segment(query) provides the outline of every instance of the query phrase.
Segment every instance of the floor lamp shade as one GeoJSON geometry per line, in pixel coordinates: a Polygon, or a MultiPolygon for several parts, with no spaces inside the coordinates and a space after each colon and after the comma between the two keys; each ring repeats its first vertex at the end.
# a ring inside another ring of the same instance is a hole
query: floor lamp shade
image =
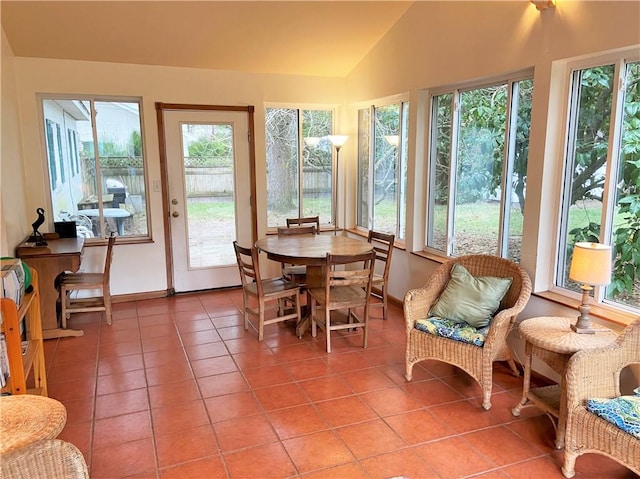
{"type": "Polygon", "coordinates": [[[581,304],[579,308],[580,314],[576,323],[570,327],[577,333],[586,334],[592,334],[596,331],[591,328],[591,324],[589,314],[590,310],[589,301],[589,296],[593,285],[603,286],[611,282],[611,246],[596,243],[575,243],[573,253],[569,274],[570,279],[581,284],[582,296],[581,304]]]}

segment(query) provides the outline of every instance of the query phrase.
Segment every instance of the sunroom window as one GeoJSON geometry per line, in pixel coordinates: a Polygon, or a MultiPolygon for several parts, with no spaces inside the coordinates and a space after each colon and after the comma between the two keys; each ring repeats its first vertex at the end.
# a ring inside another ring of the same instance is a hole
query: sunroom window
{"type": "Polygon", "coordinates": [[[78,235],[87,238],[105,238],[113,232],[118,236],[135,237],[148,237],[148,230],[145,170],[141,130],[141,106],[139,100],[126,99],[108,100],[87,97],[61,98],[48,97],[42,99],[47,161],[50,183],[52,214],[54,221],[75,221],[78,235]]]}
{"type": "Polygon", "coordinates": [[[266,108],[265,115],[267,186],[267,224],[269,228],[275,228],[286,224],[286,218],[319,216],[321,225],[333,224],[332,185],[333,178],[332,149],[328,136],[333,134],[333,109],[266,108]]]}
{"type": "Polygon", "coordinates": [[[404,240],[406,227],[407,143],[409,103],[402,101],[384,105],[368,107],[358,110],[358,175],[357,198],[357,226],[364,229],[373,229],[377,231],[396,235],[399,240],[404,240]]]}
{"type": "Polygon", "coordinates": [[[622,58],[588,67],[571,69],[568,126],[560,241],[556,286],[578,292],[581,287],[568,278],[569,266],[575,242],[583,241],[604,243],[612,246],[612,281],[610,285],[596,288],[594,293],[596,300],[637,311],[640,310],[640,61],[622,58]]]}
{"type": "Polygon", "coordinates": [[[431,106],[429,140],[428,209],[426,239],[426,248],[443,255],[487,254],[500,256],[519,261],[522,241],[523,214],[526,192],[526,175],[528,154],[530,117],[533,82],[531,78],[520,76],[482,85],[459,88],[445,88],[431,95],[431,106]]]}

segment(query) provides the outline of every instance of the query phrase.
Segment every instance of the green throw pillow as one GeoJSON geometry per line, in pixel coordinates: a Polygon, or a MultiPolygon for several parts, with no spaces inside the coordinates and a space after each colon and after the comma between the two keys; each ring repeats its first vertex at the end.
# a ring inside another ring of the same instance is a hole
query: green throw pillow
{"type": "Polygon", "coordinates": [[[513,279],[486,276],[482,277],[474,277],[461,264],[455,264],[451,271],[451,275],[446,287],[439,298],[430,310],[429,315],[446,318],[460,323],[464,322],[476,328],[480,328],[489,324],[501,301],[511,285],[513,279]]]}

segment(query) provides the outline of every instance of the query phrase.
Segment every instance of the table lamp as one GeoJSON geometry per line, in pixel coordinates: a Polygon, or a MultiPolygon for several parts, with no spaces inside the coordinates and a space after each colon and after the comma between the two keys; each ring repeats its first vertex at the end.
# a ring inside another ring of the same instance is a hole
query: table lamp
{"type": "Polygon", "coordinates": [[[339,158],[340,149],[348,139],[348,135],[329,135],[328,138],[331,143],[336,149],[336,158],[335,185],[333,208],[334,234],[335,236],[337,233],[337,213],[338,191],[339,158]]]}
{"type": "Polygon", "coordinates": [[[572,330],[581,334],[594,334],[595,330],[591,328],[591,324],[589,314],[590,310],[589,301],[589,297],[594,285],[604,286],[610,283],[611,279],[611,246],[595,243],[583,242],[579,242],[574,245],[573,254],[569,274],[569,278],[577,283],[581,283],[582,295],[581,304],[579,308],[580,313],[576,324],[571,326],[572,330]]]}

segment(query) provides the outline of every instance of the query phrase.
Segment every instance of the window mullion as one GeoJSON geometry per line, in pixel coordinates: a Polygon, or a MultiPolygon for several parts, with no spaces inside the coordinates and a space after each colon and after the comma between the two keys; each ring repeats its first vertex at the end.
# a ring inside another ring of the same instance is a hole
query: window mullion
{"type": "MultiPolygon", "coordinates": [[[[577,115],[581,92],[581,86],[582,72],[574,71],[572,77],[569,106],[568,111],[571,113],[567,119],[568,124],[567,129],[567,144],[565,152],[564,170],[563,175],[564,179],[561,209],[562,213],[560,227],[560,245],[567,245],[568,240],[569,220],[569,209],[571,205],[572,179],[572,173],[575,169],[576,142],[577,140],[577,115]]],[[[560,247],[558,253],[558,261],[556,267],[556,278],[555,283],[559,286],[563,287],[565,273],[564,269],[567,262],[567,247],[560,247]]]]}
{"type": "Polygon", "coordinates": [[[515,153],[516,130],[517,126],[518,98],[519,84],[516,82],[509,82],[507,96],[506,114],[505,116],[507,123],[505,131],[502,172],[501,203],[499,225],[498,255],[502,257],[508,257],[509,251],[509,231],[512,193],[513,157],[515,153]]]}
{"type": "MultiPolygon", "coordinates": [[[[612,238],[616,197],[616,186],[618,175],[619,165],[621,136],[623,129],[625,74],[625,64],[624,60],[620,60],[615,66],[614,78],[617,79],[617,84],[613,89],[612,110],[609,134],[608,155],[606,163],[605,183],[602,202],[603,204],[601,221],[600,242],[606,244],[610,244],[612,238]]],[[[601,302],[605,295],[606,286],[596,286],[594,289],[594,298],[601,302]]]]}
{"type": "Polygon", "coordinates": [[[447,241],[446,252],[447,256],[452,256],[455,249],[455,210],[457,187],[458,144],[458,140],[460,124],[460,101],[459,90],[455,90],[452,95],[452,120],[451,143],[450,147],[451,155],[449,169],[449,191],[447,205],[447,223],[446,227],[447,235],[447,241]]]}
{"type": "Polygon", "coordinates": [[[303,117],[301,109],[296,109],[297,119],[297,124],[298,128],[297,143],[298,143],[297,150],[298,174],[298,216],[302,218],[304,209],[303,204],[303,168],[304,164],[303,159],[303,117]]]}
{"type": "Polygon", "coordinates": [[[368,229],[374,229],[374,218],[375,196],[375,149],[375,113],[375,105],[371,105],[370,109],[369,154],[368,194],[368,200],[369,202],[367,219],[368,229]]]}
{"type": "MultiPolygon", "coordinates": [[[[97,117],[97,112],[95,106],[95,101],[91,98],[90,103],[91,112],[92,132],[94,147],[94,152],[96,176],[96,180],[97,198],[103,198],[102,187],[102,175],[100,163],[100,158],[96,119],[97,117]]],[[[105,223],[104,219],[103,204],[99,200],[97,205],[99,212],[99,229],[101,238],[105,238],[105,223]]]]}

